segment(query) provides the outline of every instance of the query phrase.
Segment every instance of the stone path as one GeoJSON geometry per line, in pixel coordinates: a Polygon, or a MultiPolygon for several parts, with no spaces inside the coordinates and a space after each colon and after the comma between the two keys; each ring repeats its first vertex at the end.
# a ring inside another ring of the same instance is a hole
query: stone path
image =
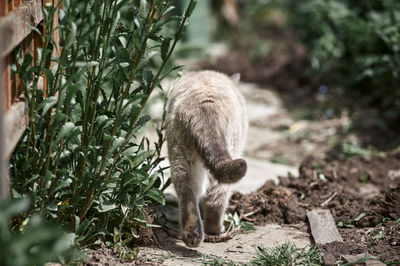
{"type": "Polygon", "coordinates": [[[255,255],[257,246],[263,246],[269,248],[283,244],[289,241],[299,248],[303,248],[310,244],[308,234],[302,232],[294,228],[288,227],[283,227],[273,224],[261,227],[257,227],[254,232],[238,234],[231,239],[225,242],[215,243],[204,242],[199,248],[193,249],[187,248],[182,241],[174,238],[163,235],[159,238],[160,244],[160,248],[142,247],[140,250],[139,256],[150,262],[155,262],[164,265],[203,265],[204,263],[217,260],[226,263],[233,262],[241,265],[250,262],[255,255]]]}

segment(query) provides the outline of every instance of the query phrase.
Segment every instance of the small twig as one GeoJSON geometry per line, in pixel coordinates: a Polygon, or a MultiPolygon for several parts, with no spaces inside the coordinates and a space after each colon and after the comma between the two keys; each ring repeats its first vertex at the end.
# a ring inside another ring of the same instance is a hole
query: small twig
{"type": "Polygon", "coordinates": [[[331,195],[333,196],[331,196],[324,202],[320,205],[322,207],[327,205],[337,194],[337,192],[335,192],[331,195]]]}
{"type": "Polygon", "coordinates": [[[336,169],[333,169],[332,171],[334,179],[337,180],[338,178],[338,177],[336,169]]]}
{"type": "Polygon", "coordinates": [[[317,171],[315,169],[314,171],[313,169],[312,174],[314,180],[317,179],[318,179],[317,171]]]}
{"type": "Polygon", "coordinates": [[[228,230],[228,231],[218,235],[213,235],[205,234],[204,241],[205,242],[210,242],[214,243],[225,242],[233,237],[238,230],[238,228],[233,228],[235,229],[228,230]]]}
{"type": "Polygon", "coordinates": [[[258,210],[254,210],[254,211],[248,213],[241,216],[240,218],[245,218],[254,214],[258,212],[258,210]]]}
{"type": "Polygon", "coordinates": [[[255,217],[253,218],[249,218],[249,216],[253,215],[259,211],[257,210],[255,210],[253,211],[243,215],[241,214],[239,218],[242,220],[251,221],[249,222],[253,222],[257,219],[255,217]]]}

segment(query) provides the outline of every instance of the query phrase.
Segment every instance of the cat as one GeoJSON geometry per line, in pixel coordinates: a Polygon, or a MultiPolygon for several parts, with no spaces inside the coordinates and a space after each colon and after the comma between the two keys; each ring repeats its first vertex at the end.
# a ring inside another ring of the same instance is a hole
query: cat
{"type": "Polygon", "coordinates": [[[189,247],[197,247],[204,241],[204,233],[216,235],[223,232],[223,220],[230,194],[230,184],[237,182],[244,176],[247,170],[247,162],[239,157],[244,146],[248,125],[247,113],[244,99],[236,86],[235,82],[225,75],[214,71],[201,71],[188,73],[179,79],[170,92],[166,121],[166,137],[168,145],[168,155],[171,166],[171,178],[178,197],[182,240],[189,247]],[[204,230],[203,226],[201,214],[203,214],[204,222],[204,230]]]}

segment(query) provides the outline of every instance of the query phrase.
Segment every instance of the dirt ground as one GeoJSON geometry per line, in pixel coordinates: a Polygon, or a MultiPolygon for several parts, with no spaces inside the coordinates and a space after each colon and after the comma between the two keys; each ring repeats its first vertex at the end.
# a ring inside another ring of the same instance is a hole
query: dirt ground
{"type": "Polygon", "coordinates": [[[367,252],[372,255],[378,256],[386,262],[400,262],[400,154],[387,154],[389,155],[370,158],[351,158],[346,160],[324,161],[311,157],[306,158],[301,165],[299,178],[287,177],[280,177],[280,184],[276,185],[272,182],[267,183],[257,191],[248,195],[237,193],[233,194],[229,211],[238,213],[242,219],[251,221],[258,226],[269,223],[288,224],[295,224],[306,222],[306,211],[315,208],[326,208],[330,210],[338,227],[344,243],[332,243],[320,246],[326,258],[331,258],[324,263],[333,264],[340,259],[341,255],[348,254],[355,255],[367,252]]]}
{"type": "MultiPolygon", "coordinates": [[[[300,177],[279,177],[279,186],[270,181],[256,191],[246,195],[237,192],[232,195],[230,202],[229,213],[238,213],[241,219],[249,221],[260,227],[252,234],[238,235],[229,241],[220,243],[203,243],[202,247],[196,250],[186,249],[181,241],[167,235],[160,230],[157,234],[157,240],[151,241],[140,247],[141,255],[137,261],[127,260],[118,257],[121,253],[108,249],[103,246],[99,249],[90,251],[91,262],[87,265],[196,265],[207,262],[211,262],[216,258],[229,261],[236,256],[235,262],[246,261],[253,256],[249,251],[257,243],[264,245],[269,238],[280,239],[282,243],[286,240],[281,236],[289,231],[288,227],[297,229],[289,234],[297,235],[289,241],[300,241],[310,232],[305,211],[317,208],[324,208],[330,210],[344,242],[335,242],[319,246],[323,254],[325,265],[333,265],[341,261],[343,255],[356,255],[364,253],[379,257],[382,261],[389,263],[400,262],[400,153],[392,153],[384,156],[366,157],[355,157],[347,159],[329,161],[311,157],[307,157],[300,166],[300,177]],[[215,257],[208,255],[211,250],[219,250],[215,257]],[[299,231],[304,232],[304,236],[297,236],[299,231]]],[[[176,210],[170,216],[177,216],[176,210]]],[[[300,247],[308,244],[301,242],[300,247]]]]}

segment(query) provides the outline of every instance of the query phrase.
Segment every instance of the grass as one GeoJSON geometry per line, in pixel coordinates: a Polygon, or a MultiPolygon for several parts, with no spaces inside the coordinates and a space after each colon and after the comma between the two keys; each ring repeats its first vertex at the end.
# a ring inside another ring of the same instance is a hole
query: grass
{"type": "Polygon", "coordinates": [[[345,228],[353,228],[362,218],[366,216],[366,213],[360,213],[356,218],[351,220],[345,221],[339,221],[337,224],[338,227],[345,228]]]}
{"type": "Polygon", "coordinates": [[[205,254],[202,254],[202,261],[203,265],[220,266],[232,266],[239,265],[234,262],[230,260],[224,259],[218,257],[205,254]]]}
{"type": "Polygon", "coordinates": [[[385,231],[385,227],[383,226],[382,225],[380,229],[373,230],[369,232],[368,231],[368,235],[372,238],[371,239],[372,244],[375,244],[380,241],[385,239],[386,238],[385,231]]]}
{"type": "Polygon", "coordinates": [[[302,249],[297,249],[292,243],[286,242],[288,243],[271,248],[265,248],[261,246],[257,246],[257,255],[250,263],[250,265],[322,265],[323,263],[322,255],[318,247],[314,246],[310,246],[302,249]]]}

